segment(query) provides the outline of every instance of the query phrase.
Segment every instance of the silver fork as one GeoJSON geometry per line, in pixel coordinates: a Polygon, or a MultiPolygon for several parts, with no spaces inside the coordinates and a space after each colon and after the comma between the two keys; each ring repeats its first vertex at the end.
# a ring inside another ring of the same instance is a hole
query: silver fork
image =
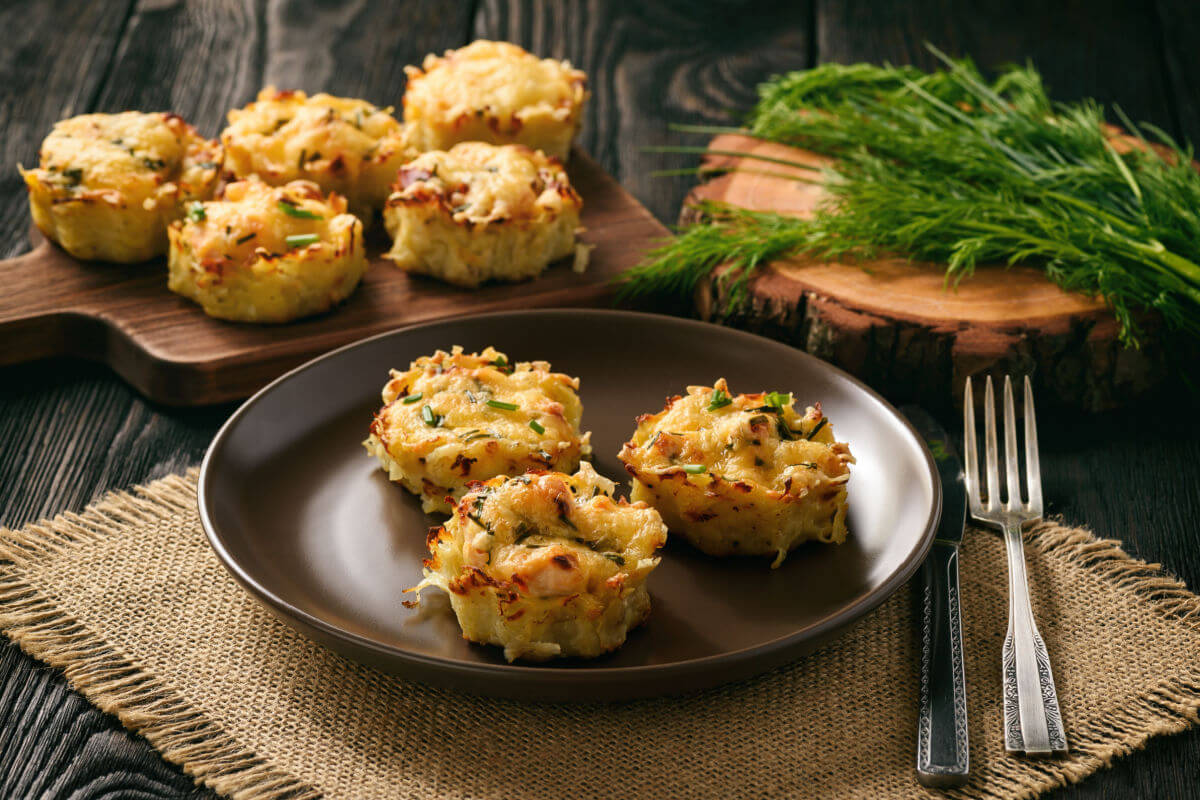
{"type": "Polygon", "coordinates": [[[1011,377],[1004,377],[1005,461],[1007,476],[1007,502],[1001,502],[995,407],[992,380],[988,376],[985,391],[986,503],[981,498],[972,384],[967,378],[964,401],[964,433],[966,486],[972,518],[1000,527],[1005,538],[1009,575],[1009,623],[1004,645],[1002,670],[1006,749],[1010,752],[1043,755],[1068,751],[1047,649],[1037,629],[1030,602],[1021,529],[1023,524],[1041,519],[1043,508],[1033,397],[1028,375],[1024,382],[1024,413],[1027,502],[1022,502],[1016,428],[1011,377]]]}

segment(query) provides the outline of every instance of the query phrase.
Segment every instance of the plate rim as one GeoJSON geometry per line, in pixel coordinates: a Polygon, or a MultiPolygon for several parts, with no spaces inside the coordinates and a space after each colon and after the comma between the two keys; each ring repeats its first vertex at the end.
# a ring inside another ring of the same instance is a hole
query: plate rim
{"type": "Polygon", "coordinates": [[[916,572],[929,553],[942,512],[943,492],[933,456],[915,427],[896,407],[856,377],[826,361],[786,343],[743,330],[689,318],[623,309],[551,307],[544,308],[492,311],[415,323],[359,339],[317,356],[278,376],[244,401],[222,425],[205,451],[197,481],[197,503],[200,521],[207,540],[222,565],[248,593],[291,626],[298,622],[328,637],[385,658],[473,677],[503,678],[509,681],[537,677],[546,682],[606,683],[635,680],[641,675],[658,679],[671,675],[686,676],[723,664],[733,666],[751,664],[762,659],[768,667],[809,641],[818,641],[865,616],[889,598],[916,572]],[[235,426],[265,395],[302,372],[349,351],[410,330],[499,317],[560,316],[591,314],[620,318],[634,317],[722,332],[746,339],[788,348],[860,389],[897,420],[918,445],[933,492],[932,506],[916,548],[906,556],[898,568],[871,592],[813,625],[739,650],[666,663],[615,667],[537,666],[515,663],[470,663],[406,650],[345,629],[299,608],[261,584],[227,551],[208,512],[214,458],[235,426]]]}

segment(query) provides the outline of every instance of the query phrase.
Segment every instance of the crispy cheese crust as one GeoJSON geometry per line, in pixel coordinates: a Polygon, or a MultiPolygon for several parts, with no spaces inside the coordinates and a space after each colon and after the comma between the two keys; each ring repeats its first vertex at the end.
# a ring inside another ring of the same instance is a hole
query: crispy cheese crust
{"type": "Polygon", "coordinates": [[[401,168],[384,212],[385,225],[394,242],[386,257],[406,271],[430,275],[459,286],[475,287],[488,280],[518,281],[539,275],[549,263],[573,253],[582,204],[559,161],[519,145],[495,146],[475,141],[454,146],[451,150],[425,153],[401,168]]]}
{"type": "Polygon", "coordinates": [[[379,459],[389,478],[421,497],[424,511],[449,513],[471,482],[506,474],[513,475],[532,470],[575,471],[582,457],[590,454],[589,434],[580,432],[582,405],[577,394],[579,379],[551,372],[548,362],[510,363],[505,355],[490,347],[479,353],[466,353],[456,346],[451,354],[440,350],[432,356],[418,358],[406,372],[393,371],[381,394],[385,406],[377,413],[364,446],[379,459]]]}
{"type": "Polygon", "coordinates": [[[478,40],[458,50],[448,50],[443,57],[428,54],[421,67],[406,67],[408,82],[403,101],[405,122],[412,128],[412,140],[421,150],[445,150],[462,141],[483,141],[498,144],[520,143],[565,160],[580,125],[587,95],[586,75],[565,61],[541,59],[510,43],[478,40]]]}
{"type": "Polygon", "coordinates": [[[700,550],[712,555],[770,555],[776,568],[794,546],[811,539],[840,544],[846,538],[846,487],[853,458],[846,443],[835,442],[832,426],[816,404],[802,416],[793,410],[791,395],[757,393],[731,396],[723,378],[712,387],[691,386],[686,396],[669,398],[663,411],[639,417],[637,430],[618,455],[633,478],[632,499],[647,501],[658,509],[672,532],[680,534],[700,550]]]}
{"type": "Polygon", "coordinates": [[[667,530],[658,513],[645,504],[612,499],[614,483],[596,474],[585,461],[576,475],[542,471],[512,478],[501,476],[473,485],[443,526],[431,531],[428,540],[431,557],[425,561],[425,578],[412,592],[435,586],[447,592],[466,640],[503,647],[506,659],[540,661],[558,657],[595,657],[622,645],[629,631],[645,619],[651,607],[645,581],[659,561],[656,551],[666,542],[667,530]]]}
{"type": "Polygon", "coordinates": [[[222,158],[220,145],[202,137],[176,114],[125,112],[114,114],[86,114],[58,122],[40,147],[38,169],[20,170],[28,190],[32,216],[40,232],[79,259],[129,263],[147,260],[167,251],[167,225],[180,215],[183,202],[211,197],[220,175],[222,158]]]}
{"type": "Polygon", "coordinates": [[[325,198],[316,184],[299,180],[277,188],[254,180],[228,183],[220,199],[192,205],[186,218],[171,225],[168,288],[199,303],[208,315],[227,320],[278,324],[327,310],[351,294],[367,268],[360,220],[346,212],[346,200],[335,193],[325,198]]]}
{"type": "Polygon", "coordinates": [[[260,92],[256,101],[228,113],[229,124],[220,137],[226,151],[226,167],[237,177],[256,175],[267,184],[280,185],[299,179],[313,181],[326,192],[336,192],[347,197],[351,211],[366,221],[383,205],[399,167],[418,152],[408,144],[404,128],[387,109],[381,109],[365,101],[320,94],[310,97],[301,91],[281,91],[269,86],[260,92]]]}

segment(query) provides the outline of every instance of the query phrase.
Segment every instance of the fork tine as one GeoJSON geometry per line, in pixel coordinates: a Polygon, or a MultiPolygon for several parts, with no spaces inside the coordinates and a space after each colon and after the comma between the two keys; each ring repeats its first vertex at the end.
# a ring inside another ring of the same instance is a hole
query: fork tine
{"type": "Polygon", "coordinates": [[[997,509],[1001,507],[1000,494],[1000,484],[998,462],[998,452],[995,405],[993,385],[992,379],[989,375],[986,380],[985,393],[985,452],[987,476],[988,497],[985,509],[997,509]]]}
{"type": "Polygon", "coordinates": [[[1010,510],[1019,510],[1022,506],[1019,460],[1017,445],[1017,429],[1015,418],[1014,401],[1011,377],[1006,374],[1004,384],[1004,426],[1005,448],[1005,463],[1007,479],[1007,491],[1008,499],[1006,507],[1010,510]]]}
{"type": "Polygon", "coordinates": [[[969,376],[966,380],[964,395],[964,432],[963,436],[965,456],[965,481],[970,509],[973,515],[978,515],[982,512],[979,487],[979,472],[977,452],[977,435],[974,411],[972,380],[969,376]]]}
{"type": "Polygon", "coordinates": [[[1030,379],[1027,374],[1024,381],[1024,419],[1028,504],[1028,509],[1040,517],[1043,512],[1043,502],[1034,403],[1030,379]]]}

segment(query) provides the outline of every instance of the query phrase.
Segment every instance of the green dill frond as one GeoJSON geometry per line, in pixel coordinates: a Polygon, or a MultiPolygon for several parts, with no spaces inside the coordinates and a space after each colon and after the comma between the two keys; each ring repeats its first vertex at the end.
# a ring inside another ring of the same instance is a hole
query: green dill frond
{"type": "Polygon", "coordinates": [[[706,202],[698,209],[700,221],[654,250],[623,278],[621,297],[659,293],[686,294],[719,265],[732,308],[744,300],[746,283],[759,266],[771,259],[795,255],[835,259],[891,253],[947,265],[947,281],[965,280],[980,266],[1024,263],[1041,267],[1062,288],[1104,298],[1119,319],[1126,344],[1137,344],[1138,318],[1148,311],[1160,315],[1170,330],[1200,336],[1200,175],[1193,166],[1193,152],[1150,124],[1135,125],[1117,108],[1112,112],[1127,131],[1155,145],[1135,148],[1113,139],[1104,108],[1094,101],[1054,103],[1032,65],[1007,67],[990,83],[969,60],[953,60],[931,48],[946,68],[926,73],[911,67],[830,64],[773,78],[759,88],[759,101],[747,118],[747,134],[833,157],[835,166],[824,174],[828,200],[810,220],[759,213],[706,202]]]}

